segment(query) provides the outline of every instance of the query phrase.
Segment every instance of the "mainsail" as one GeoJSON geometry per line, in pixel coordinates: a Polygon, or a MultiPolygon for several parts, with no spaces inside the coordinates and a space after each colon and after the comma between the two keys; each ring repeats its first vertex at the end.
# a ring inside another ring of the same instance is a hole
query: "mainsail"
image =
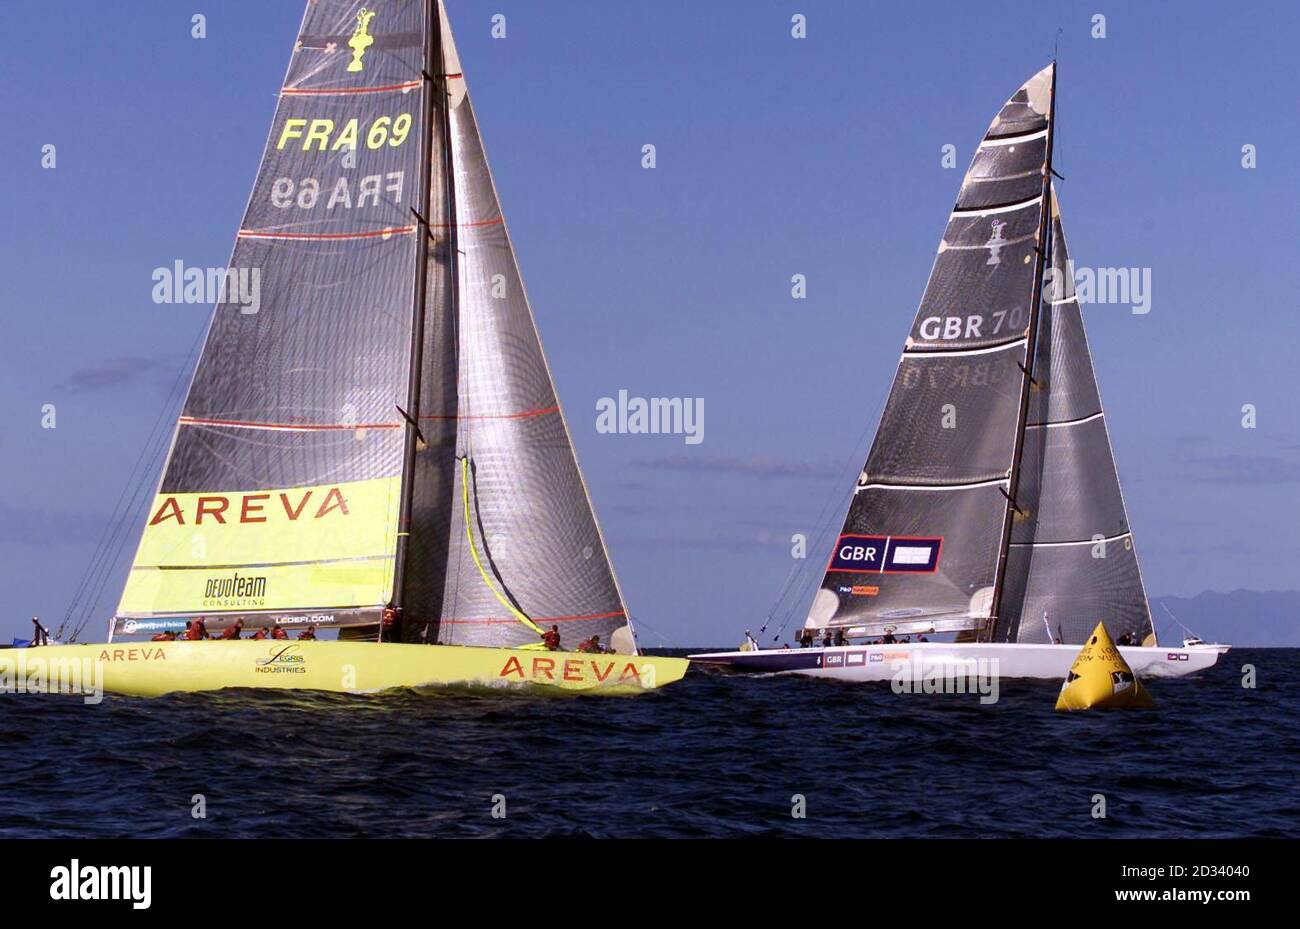
{"type": "Polygon", "coordinates": [[[1100,618],[1117,634],[1146,635],[1152,627],[1105,426],[1050,179],[1054,108],[1055,64],[1028,80],[994,118],[965,177],[857,489],[807,620],[809,627],[852,626],[874,631],[953,631],[1005,641],[1084,641],[1100,618]]]}
{"type": "Polygon", "coordinates": [[[959,630],[982,628],[990,617],[1001,560],[1021,410],[1040,268],[1040,236],[1051,136],[1050,117],[1053,69],[1050,65],[1023,85],[994,118],[968,170],[942,240],[871,449],[807,624],[959,630]]]}
{"type": "Polygon", "coordinates": [[[1129,634],[1141,642],[1153,628],[1111,448],[1054,190],[1052,204],[1051,272],[1044,288],[1032,394],[1021,466],[1021,488],[1017,498],[1025,517],[1012,529],[1003,612],[1009,621],[999,627],[999,638],[1023,642],[1049,642],[1057,638],[1074,645],[1086,640],[1100,619],[1114,636],[1129,634]]]}
{"type": "Polygon", "coordinates": [[[204,615],[212,626],[230,621],[376,627],[387,606],[402,609],[405,638],[482,646],[537,642],[537,627],[561,622],[568,641],[598,633],[627,652],[634,649],[628,619],[578,467],[529,308],[440,0],[314,0],[308,4],[231,263],[261,281],[256,313],[243,293],[229,292],[218,302],[117,614],[115,632],[130,632],[143,619],[204,615]]]}

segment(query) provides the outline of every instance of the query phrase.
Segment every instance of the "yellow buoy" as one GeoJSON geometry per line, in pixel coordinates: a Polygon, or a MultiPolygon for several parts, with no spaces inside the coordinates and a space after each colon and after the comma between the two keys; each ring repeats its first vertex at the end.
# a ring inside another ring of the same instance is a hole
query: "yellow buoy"
{"type": "Polygon", "coordinates": [[[1154,701],[1133,674],[1131,669],[1112,641],[1103,623],[1099,622],[1074,662],[1056,703],[1056,711],[1084,710],[1089,708],[1154,707],[1154,701]]]}

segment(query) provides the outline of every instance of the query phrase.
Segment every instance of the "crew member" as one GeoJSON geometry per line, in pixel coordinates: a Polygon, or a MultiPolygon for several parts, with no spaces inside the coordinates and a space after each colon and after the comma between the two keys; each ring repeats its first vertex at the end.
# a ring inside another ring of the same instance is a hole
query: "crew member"
{"type": "Polygon", "coordinates": [[[849,644],[843,627],[836,629],[834,640],[834,646],[845,646],[849,644]]]}
{"type": "Polygon", "coordinates": [[[832,644],[832,635],[828,627],[824,632],[822,643],[822,647],[830,647],[832,644]]]}
{"type": "Polygon", "coordinates": [[[254,640],[264,640],[268,638],[268,631],[266,627],[259,627],[250,638],[254,640]]]}
{"type": "Polygon", "coordinates": [[[151,640],[156,642],[167,641],[174,641],[177,637],[175,632],[169,631],[165,631],[153,636],[151,640]]]}
{"type": "Polygon", "coordinates": [[[237,619],[235,623],[225,629],[220,638],[223,640],[237,640],[241,638],[240,634],[243,628],[243,624],[242,619],[237,619]]]}
{"type": "Polygon", "coordinates": [[[592,637],[580,643],[577,648],[577,652],[592,653],[601,653],[604,651],[600,644],[599,635],[595,633],[592,637]]]}
{"type": "Polygon", "coordinates": [[[271,633],[271,638],[278,640],[283,640],[288,639],[288,634],[278,623],[275,624],[271,633]]]}
{"type": "Polygon", "coordinates": [[[302,630],[297,636],[298,640],[310,640],[312,641],[316,640],[315,629],[315,625],[309,625],[306,629],[302,630]]]}
{"type": "Polygon", "coordinates": [[[384,609],[382,613],[381,641],[389,641],[400,642],[402,638],[402,614],[400,609],[389,606],[384,609]]]}
{"type": "Polygon", "coordinates": [[[195,628],[197,631],[196,639],[205,640],[211,638],[211,637],[206,628],[205,622],[202,617],[198,617],[195,621],[195,628]]]}
{"type": "Polygon", "coordinates": [[[548,650],[555,651],[559,650],[561,641],[557,625],[553,624],[551,628],[542,634],[542,640],[545,646],[548,650]]]}

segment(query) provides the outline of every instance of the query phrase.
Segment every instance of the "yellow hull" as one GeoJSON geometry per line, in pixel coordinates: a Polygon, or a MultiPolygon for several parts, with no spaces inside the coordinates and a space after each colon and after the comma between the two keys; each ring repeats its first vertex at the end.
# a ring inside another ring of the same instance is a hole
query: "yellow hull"
{"type": "Polygon", "coordinates": [[[43,676],[46,690],[101,691],[139,696],[245,687],[363,693],[395,688],[448,685],[507,686],[536,685],[578,692],[629,694],[661,687],[683,678],[689,661],[679,658],[474,647],[328,641],[240,640],[147,642],[37,647],[0,651],[0,690],[38,690],[43,676]],[[75,677],[81,686],[69,688],[58,685],[75,677]]]}

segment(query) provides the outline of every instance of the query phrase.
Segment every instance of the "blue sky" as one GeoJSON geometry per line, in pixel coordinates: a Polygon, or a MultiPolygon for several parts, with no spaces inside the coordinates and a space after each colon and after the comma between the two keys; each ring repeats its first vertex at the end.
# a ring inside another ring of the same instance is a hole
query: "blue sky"
{"type": "MultiPolygon", "coordinates": [[[[625,3],[447,0],[464,66],[545,345],[624,590],[647,643],[726,644],[761,620],[790,568],[790,538],[848,499],[971,150],[1002,102],[1049,58],[1058,26],[1062,31],[1056,164],[1071,253],[1079,265],[1152,268],[1152,312],[1141,317],[1113,304],[1086,308],[1090,336],[1144,574],[1152,595],[1294,587],[1300,544],[1300,419],[1294,319],[1300,290],[1295,49],[1300,23],[1295,3],[878,3],[814,0],[625,3]],[[624,388],[634,395],[704,397],[706,439],[597,433],[595,402],[624,388]],[[793,273],[808,276],[808,300],[790,299],[793,273]],[[808,39],[789,37],[794,12],[808,16],[808,39]],[[1240,428],[1244,403],[1258,406],[1258,429],[1240,428]],[[492,14],[506,14],[508,38],[490,38],[492,14]],[[640,169],[644,143],[657,146],[658,168],[640,169]],[[1242,145],[1257,146],[1258,168],[1241,169],[1242,145]],[[1089,37],[1095,12],[1106,14],[1106,39],[1089,37]],[[942,145],[956,146],[958,168],[941,168],[942,145]]],[[[26,632],[30,614],[60,618],[181,364],[211,308],[153,304],[151,270],[174,263],[223,266],[251,186],[303,5],[295,0],[104,3],[55,1],[8,7],[0,90],[5,336],[0,342],[0,415],[6,440],[0,463],[0,637],[26,632]],[[207,15],[207,39],[189,37],[193,12],[207,15]],[[41,145],[57,145],[57,169],[40,168],[41,145]],[[56,404],[58,428],[41,430],[41,406],[56,404]]],[[[121,571],[106,586],[105,611],[115,603],[121,571]]]]}

